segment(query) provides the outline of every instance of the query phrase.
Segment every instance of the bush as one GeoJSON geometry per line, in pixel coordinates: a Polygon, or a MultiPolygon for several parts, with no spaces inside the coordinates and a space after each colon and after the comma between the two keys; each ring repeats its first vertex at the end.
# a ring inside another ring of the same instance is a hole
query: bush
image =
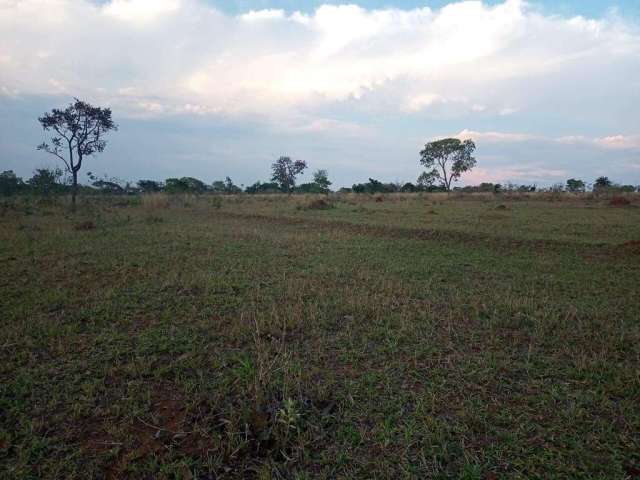
{"type": "Polygon", "coordinates": [[[0,195],[5,196],[10,196],[15,194],[19,192],[24,186],[22,179],[16,176],[12,170],[8,170],[0,173],[0,195]]]}
{"type": "Polygon", "coordinates": [[[334,204],[326,200],[321,198],[322,199],[315,199],[303,206],[299,206],[298,209],[317,210],[325,210],[335,208],[334,204]]]}
{"type": "Polygon", "coordinates": [[[220,197],[216,196],[212,196],[210,199],[210,204],[213,208],[218,209],[220,209],[222,206],[222,201],[220,197]]]}
{"type": "Polygon", "coordinates": [[[612,197],[609,203],[610,205],[615,206],[626,206],[631,204],[630,200],[625,197],[621,196],[616,196],[612,197]]]}
{"type": "Polygon", "coordinates": [[[96,224],[92,221],[85,221],[75,225],[74,228],[77,231],[88,231],[96,229],[96,224]]]}

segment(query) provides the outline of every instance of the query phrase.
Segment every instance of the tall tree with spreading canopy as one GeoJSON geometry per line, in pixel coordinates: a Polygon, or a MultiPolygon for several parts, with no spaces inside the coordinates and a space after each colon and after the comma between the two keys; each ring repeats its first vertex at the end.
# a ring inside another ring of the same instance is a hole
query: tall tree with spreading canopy
{"type": "Polygon", "coordinates": [[[38,119],[44,130],[55,132],[50,140],[39,145],[38,149],[53,155],[62,160],[67,170],[72,175],[72,206],[75,210],[78,187],[78,173],[82,166],[84,158],[103,151],[106,147],[105,135],[113,130],[117,130],[117,126],[112,119],[112,111],[108,108],[96,107],[76,98],[65,110],[54,109],[38,119]]]}
{"type": "Polygon", "coordinates": [[[420,162],[424,167],[430,170],[424,172],[420,177],[421,181],[427,183],[432,184],[438,180],[447,191],[451,190],[452,183],[458,180],[463,173],[471,170],[476,164],[476,160],[472,155],[476,148],[475,143],[471,140],[466,140],[462,141],[455,138],[447,138],[426,144],[424,149],[420,153],[421,157],[420,162]]]}
{"type": "Polygon", "coordinates": [[[304,171],[307,167],[307,163],[302,160],[293,161],[290,157],[282,156],[276,162],[272,164],[272,181],[276,182],[282,191],[289,193],[293,192],[296,182],[296,177],[304,171]]]}

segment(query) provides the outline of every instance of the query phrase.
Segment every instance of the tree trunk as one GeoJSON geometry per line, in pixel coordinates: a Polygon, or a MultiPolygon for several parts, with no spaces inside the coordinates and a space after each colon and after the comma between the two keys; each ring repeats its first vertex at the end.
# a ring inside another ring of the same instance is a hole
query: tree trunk
{"type": "Polygon", "coordinates": [[[72,173],[73,179],[72,190],[71,195],[72,193],[72,211],[74,211],[75,213],[76,207],[77,185],[77,171],[73,171],[72,173]]]}

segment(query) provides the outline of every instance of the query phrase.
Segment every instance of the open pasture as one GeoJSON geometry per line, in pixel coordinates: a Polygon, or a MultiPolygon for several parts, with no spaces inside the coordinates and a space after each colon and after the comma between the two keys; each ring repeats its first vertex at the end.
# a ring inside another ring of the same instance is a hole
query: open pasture
{"type": "Polygon", "coordinates": [[[0,478],[257,478],[261,479],[362,478],[592,478],[613,479],[638,478],[640,466],[640,198],[630,195],[630,206],[611,206],[608,197],[559,195],[448,195],[444,194],[311,196],[159,196],[82,198],[76,215],[59,202],[18,199],[0,205],[0,478]]]}

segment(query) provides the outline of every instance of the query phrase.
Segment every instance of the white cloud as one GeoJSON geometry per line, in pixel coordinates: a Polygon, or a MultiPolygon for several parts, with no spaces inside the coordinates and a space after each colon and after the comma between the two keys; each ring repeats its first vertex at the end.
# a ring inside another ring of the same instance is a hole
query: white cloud
{"type": "Polygon", "coordinates": [[[265,9],[261,10],[252,10],[244,14],[240,15],[241,19],[248,22],[256,21],[269,20],[277,20],[285,18],[285,12],[280,9],[265,9]]]}
{"type": "Polygon", "coordinates": [[[426,93],[417,95],[408,99],[406,109],[411,112],[417,112],[429,107],[437,103],[446,103],[446,99],[439,95],[434,93],[426,93]]]}
{"type": "Polygon", "coordinates": [[[621,95],[634,87],[613,71],[639,65],[640,35],[634,26],[614,17],[596,20],[541,15],[520,0],[508,0],[493,7],[472,1],[453,3],[437,11],[426,8],[407,10],[393,9],[369,10],[353,5],[322,6],[310,15],[273,10],[254,10],[236,17],[222,14],[201,0],[112,0],[100,7],[87,0],[6,0],[0,3],[0,82],[7,88],[35,94],[60,93],[62,84],[66,94],[92,97],[98,86],[115,103],[122,89],[130,89],[165,105],[164,112],[176,111],[178,105],[197,104],[211,111],[273,113],[367,98],[368,107],[407,112],[429,111],[435,104],[466,104],[460,114],[476,112],[504,115],[540,107],[542,101],[578,104],[582,79],[600,77],[606,92],[621,95]],[[534,84],[547,77],[566,86],[554,92],[534,84]],[[60,12],[57,16],[37,14],[45,10],[60,12]],[[54,77],[59,84],[51,85],[47,80],[54,77]]]}
{"type": "Polygon", "coordinates": [[[343,121],[327,118],[322,118],[307,120],[298,118],[280,127],[282,130],[291,133],[329,133],[334,136],[351,137],[367,137],[372,135],[371,130],[356,123],[343,121]]]}
{"type": "Polygon", "coordinates": [[[515,182],[534,183],[538,182],[547,183],[551,181],[564,181],[569,173],[566,169],[548,168],[537,166],[526,167],[500,167],[491,169],[481,168],[475,168],[464,176],[465,184],[476,185],[483,182],[500,183],[515,182]]]}
{"type": "Polygon", "coordinates": [[[111,2],[106,4],[102,9],[105,14],[124,21],[142,23],[147,23],[157,19],[158,17],[170,15],[178,11],[181,6],[180,0],[111,0],[111,2]]]}
{"type": "Polygon", "coordinates": [[[453,136],[462,140],[471,139],[477,142],[499,143],[512,142],[519,142],[542,139],[540,137],[535,135],[523,133],[516,133],[494,132],[493,131],[485,132],[473,131],[466,129],[453,136]]]}
{"type": "Polygon", "coordinates": [[[563,144],[576,145],[583,144],[581,145],[593,146],[605,149],[618,150],[640,149],[640,134],[628,135],[617,134],[601,137],[592,138],[581,135],[559,137],[556,141],[563,144]]]}

